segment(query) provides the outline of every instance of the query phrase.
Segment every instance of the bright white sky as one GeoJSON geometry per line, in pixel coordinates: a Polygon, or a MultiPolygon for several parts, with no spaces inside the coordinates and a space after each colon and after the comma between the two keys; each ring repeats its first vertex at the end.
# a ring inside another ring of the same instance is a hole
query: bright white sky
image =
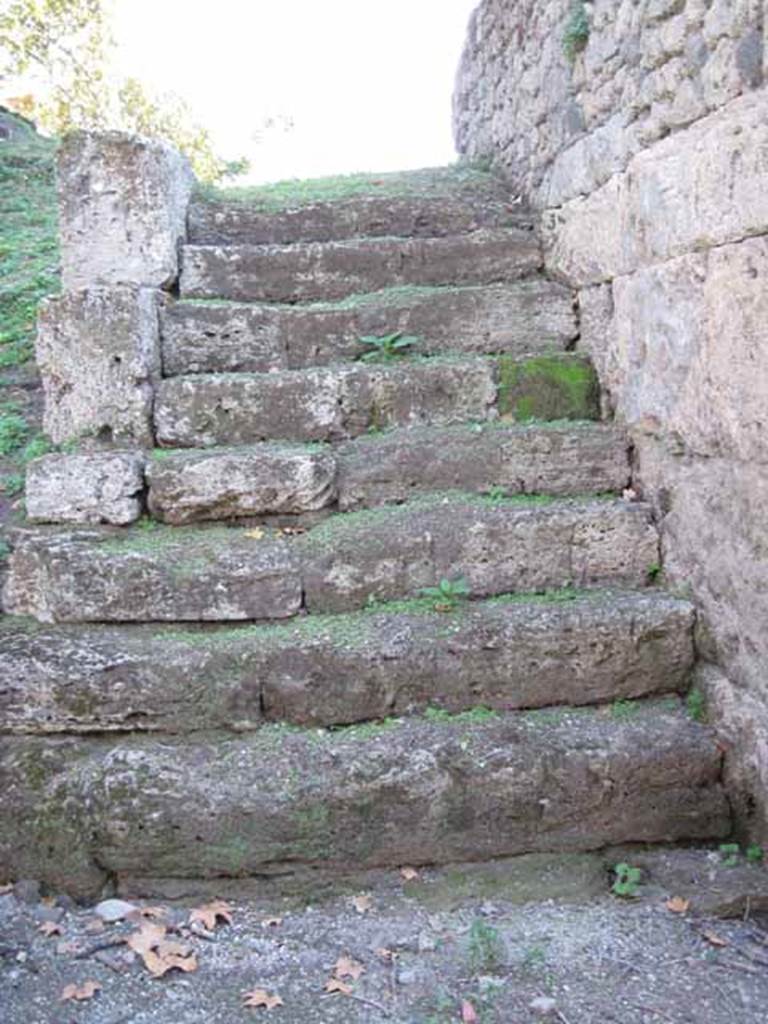
{"type": "Polygon", "coordinates": [[[153,89],[176,92],[190,104],[198,120],[211,130],[222,155],[230,159],[247,154],[253,167],[247,179],[254,182],[360,171],[383,171],[443,164],[455,160],[451,131],[451,94],[468,18],[479,0],[214,0],[116,0],[116,30],[123,73],[138,77],[153,89]],[[259,133],[266,118],[291,118],[294,127],[288,132],[279,127],[259,133]]]}

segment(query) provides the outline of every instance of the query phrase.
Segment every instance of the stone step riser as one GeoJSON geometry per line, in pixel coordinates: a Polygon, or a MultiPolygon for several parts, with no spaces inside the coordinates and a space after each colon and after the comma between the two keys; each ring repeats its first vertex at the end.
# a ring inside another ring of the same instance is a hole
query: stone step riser
{"type": "Polygon", "coordinates": [[[306,865],[332,869],[376,867],[484,859],[527,852],[594,849],[608,844],[719,838],[730,832],[729,805],[718,783],[721,756],[712,733],[676,712],[654,709],[622,722],[584,711],[547,722],[548,711],[512,716],[481,725],[413,721],[366,736],[290,732],[275,726],[229,740],[70,739],[6,738],[0,781],[4,797],[0,810],[0,864],[6,877],[34,877],[78,896],[94,895],[108,877],[218,878],[285,872],[306,865]]]}
{"type": "Polygon", "coordinates": [[[234,621],[292,617],[303,607],[318,614],[355,610],[373,601],[409,597],[447,577],[464,576],[474,597],[563,586],[645,585],[650,567],[658,562],[658,538],[647,506],[616,501],[553,502],[542,506],[457,498],[332,517],[302,536],[276,539],[260,530],[158,528],[154,531],[40,530],[18,531],[4,595],[6,611],[52,622],[234,621]]]}
{"type": "Polygon", "coordinates": [[[449,352],[482,354],[507,353],[517,356],[565,348],[578,335],[570,291],[557,283],[538,278],[514,284],[472,288],[416,289],[371,296],[350,308],[323,309],[236,303],[181,302],[167,303],[161,311],[161,335],[163,368],[166,376],[194,373],[235,372],[269,372],[356,360],[367,350],[360,336],[382,336],[398,331],[420,339],[415,350],[424,355],[441,355],[449,352]]]}
{"type": "Polygon", "coordinates": [[[484,229],[467,235],[432,239],[387,238],[284,246],[185,246],[182,251],[181,296],[185,298],[219,298],[245,302],[310,302],[314,300],[337,300],[356,293],[366,293],[403,285],[469,285],[511,281],[537,273],[542,267],[540,244],[533,232],[514,229],[484,229]]]}
{"type": "Polygon", "coordinates": [[[175,633],[145,627],[101,628],[43,628],[7,622],[0,636],[0,731],[34,734],[156,730],[181,733],[204,729],[255,729],[265,720],[307,726],[336,726],[438,707],[456,713],[481,705],[499,711],[563,704],[579,705],[643,697],[686,689],[693,661],[692,606],[660,594],[610,594],[575,598],[566,602],[475,602],[446,613],[385,611],[306,620],[292,628],[248,627],[236,630],[175,633]]]}
{"type": "Polygon", "coordinates": [[[532,228],[532,219],[528,213],[514,211],[500,187],[498,197],[469,195],[463,196],[385,196],[367,195],[336,202],[319,202],[298,208],[266,212],[242,202],[197,196],[190,205],[188,217],[188,239],[190,243],[202,245],[237,245],[290,244],[304,242],[320,242],[382,236],[417,237],[438,237],[468,233],[483,227],[509,227],[532,228]]]}
{"type": "Polygon", "coordinates": [[[159,383],[155,397],[154,418],[157,441],[163,447],[205,447],[253,443],[267,440],[314,441],[337,441],[391,428],[424,425],[440,426],[497,419],[598,419],[598,385],[591,365],[581,357],[563,355],[518,361],[489,359],[398,361],[262,374],[200,374],[166,379],[159,383]]]}

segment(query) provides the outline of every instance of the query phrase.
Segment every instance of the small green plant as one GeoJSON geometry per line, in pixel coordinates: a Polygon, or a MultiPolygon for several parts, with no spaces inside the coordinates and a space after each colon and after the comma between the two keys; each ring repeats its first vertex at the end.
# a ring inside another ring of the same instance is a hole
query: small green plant
{"type": "Polygon", "coordinates": [[[653,583],[657,582],[661,574],[662,569],[660,563],[653,563],[647,567],[646,573],[647,579],[649,583],[653,583]]]}
{"type": "Polygon", "coordinates": [[[640,869],[623,862],[615,865],[613,869],[615,877],[611,890],[615,895],[621,898],[628,899],[637,897],[642,879],[642,873],[640,869]]]}
{"type": "Polygon", "coordinates": [[[497,929],[482,919],[478,918],[473,921],[469,931],[468,950],[470,965],[474,973],[494,973],[504,966],[505,958],[505,949],[503,941],[497,929]]]}
{"type": "Polygon", "coordinates": [[[639,704],[635,701],[619,699],[613,702],[611,706],[611,714],[613,718],[620,719],[626,719],[635,714],[638,709],[639,704]]]}
{"type": "Polygon", "coordinates": [[[503,500],[506,496],[506,488],[501,485],[494,485],[487,491],[487,497],[490,502],[498,502],[503,500]]]}
{"type": "Polygon", "coordinates": [[[5,475],[2,481],[2,492],[7,497],[14,497],[19,494],[24,490],[24,483],[25,479],[23,474],[15,473],[5,475]]]}
{"type": "Polygon", "coordinates": [[[5,456],[9,455],[21,448],[27,440],[29,432],[29,426],[23,416],[9,402],[4,408],[0,409],[0,455],[5,456]]]}
{"type": "Polygon", "coordinates": [[[10,554],[11,549],[7,542],[0,540],[0,561],[7,559],[10,554]]]}
{"type": "Polygon", "coordinates": [[[420,340],[418,336],[406,335],[400,330],[383,336],[361,336],[359,339],[362,344],[369,346],[369,350],[360,357],[362,361],[389,361],[406,354],[407,350],[417,344],[420,340]]]}
{"type": "Polygon", "coordinates": [[[703,692],[697,688],[693,688],[688,694],[686,698],[686,708],[691,718],[695,721],[702,723],[706,721],[706,699],[703,692]]]}
{"type": "Polygon", "coordinates": [[[585,2],[576,2],[572,7],[565,28],[562,41],[564,53],[569,63],[573,63],[577,55],[585,49],[589,38],[590,26],[585,2]]]}
{"type": "Polygon", "coordinates": [[[454,580],[442,578],[437,586],[422,588],[418,591],[419,595],[433,600],[435,611],[452,611],[460,601],[468,596],[470,592],[468,584],[462,576],[454,580]]]}
{"type": "Polygon", "coordinates": [[[719,846],[718,851],[720,855],[722,865],[725,867],[733,867],[738,864],[741,851],[738,843],[726,843],[719,846]]]}
{"type": "Polygon", "coordinates": [[[745,855],[746,859],[749,863],[755,864],[762,863],[764,858],[764,850],[760,845],[753,843],[746,847],[745,855]]]}

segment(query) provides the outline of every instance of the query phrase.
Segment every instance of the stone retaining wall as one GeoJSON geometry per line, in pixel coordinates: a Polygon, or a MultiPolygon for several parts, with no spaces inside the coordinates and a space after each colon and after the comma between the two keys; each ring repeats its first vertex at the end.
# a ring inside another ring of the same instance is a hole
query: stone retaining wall
{"type": "Polygon", "coordinates": [[[602,0],[574,7],[568,0],[484,0],[472,17],[455,93],[454,120],[458,148],[467,157],[487,161],[542,211],[549,270],[580,291],[581,346],[593,355],[612,410],[631,429],[643,495],[653,501],[662,524],[665,575],[670,585],[691,590],[700,610],[699,649],[710,663],[700,675],[731,753],[728,762],[732,790],[746,828],[763,842],[768,838],[768,385],[768,7],[763,0],[602,0]],[[576,11],[586,17],[590,32],[568,59],[563,40],[576,11]]]}

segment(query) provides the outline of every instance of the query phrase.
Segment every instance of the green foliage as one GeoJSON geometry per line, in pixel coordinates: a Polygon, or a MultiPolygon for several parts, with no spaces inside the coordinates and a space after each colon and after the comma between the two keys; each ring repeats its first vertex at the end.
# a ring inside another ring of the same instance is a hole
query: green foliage
{"type": "Polygon", "coordinates": [[[421,340],[416,336],[409,336],[400,331],[381,336],[360,336],[359,341],[363,344],[369,346],[369,350],[360,357],[362,361],[389,361],[401,356],[407,354],[407,349],[411,348],[421,340]]]}
{"type": "Polygon", "coordinates": [[[697,688],[693,688],[688,694],[686,698],[686,708],[690,716],[693,720],[701,723],[705,722],[707,717],[706,708],[706,699],[703,692],[697,688]]]}
{"type": "Polygon", "coordinates": [[[499,716],[498,712],[485,706],[481,705],[462,712],[454,713],[450,712],[445,709],[436,707],[428,707],[424,713],[424,717],[429,721],[469,725],[478,725],[497,720],[499,716]]]}
{"type": "Polygon", "coordinates": [[[472,923],[469,931],[468,952],[471,969],[476,974],[492,974],[503,968],[506,957],[505,945],[497,929],[482,919],[477,917],[472,923]]]}
{"type": "Polygon", "coordinates": [[[624,862],[615,865],[613,869],[615,877],[611,890],[617,897],[628,899],[634,898],[638,896],[642,878],[642,873],[640,869],[624,862]]]}
{"type": "Polygon", "coordinates": [[[755,864],[762,863],[764,856],[764,850],[760,845],[753,843],[748,845],[745,851],[746,860],[750,863],[755,864]]]}
{"type": "Polygon", "coordinates": [[[590,28],[588,15],[585,3],[577,1],[572,7],[564,30],[562,42],[563,50],[568,61],[572,64],[579,53],[585,49],[589,38],[590,28]]]}
{"type": "Polygon", "coordinates": [[[7,402],[0,406],[0,456],[10,455],[22,448],[27,440],[29,433],[29,426],[26,420],[17,410],[17,406],[13,403],[7,402]]]}
{"type": "Polygon", "coordinates": [[[660,564],[657,562],[649,565],[646,571],[646,575],[649,583],[653,583],[657,582],[660,576],[662,569],[660,564]]]}
{"type": "Polygon", "coordinates": [[[718,849],[721,857],[721,862],[724,867],[732,867],[738,864],[741,851],[738,843],[726,843],[720,845],[718,849]]]}
{"type": "Polygon", "coordinates": [[[611,706],[611,713],[613,718],[622,720],[632,717],[637,711],[639,707],[639,702],[630,700],[615,700],[611,706]]]}
{"type": "Polygon", "coordinates": [[[422,588],[418,591],[419,595],[433,600],[435,610],[444,611],[453,610],[461,599],[466,598],[470,592],[468,584],[462,576],[453,580],[442,578],[437,586],[422,588]]]}
{"type": "Polygon", "coordinates": [[[35,120],[44,131],[58,136],[77,128],[96,130],[117,129],[164,138],[185,152],[201,181],[218,181],[233,171],[240,171],[244,163],[230,164],[216,156],[208,130],[195,123],[186,104],[176,96],[152,97],[135,78],[119,79],[114,73],[116,45],[111,32],[111,11],[105,0],[11,0],[0,13],[0,37],[2,41],[0,77],[12,78],[33,73],[33,81],[40,84],[40,96],[27,95],[16,98],[14,106],[18,112],[35,120]]]}
{"type": "Polygon", "coordinates": [[[2,493],[7,497],[14,497],[21,493],[24,489],[24,475],[20,473],[6,474],[2,479],[2,493]]]}
{"type": "Polygon", "coordinates": [[[493,485],[487,493],[487,497],[490,502],[495,503],[499,502],[506,498],[506,488],[501,485],[493,485]]]}

